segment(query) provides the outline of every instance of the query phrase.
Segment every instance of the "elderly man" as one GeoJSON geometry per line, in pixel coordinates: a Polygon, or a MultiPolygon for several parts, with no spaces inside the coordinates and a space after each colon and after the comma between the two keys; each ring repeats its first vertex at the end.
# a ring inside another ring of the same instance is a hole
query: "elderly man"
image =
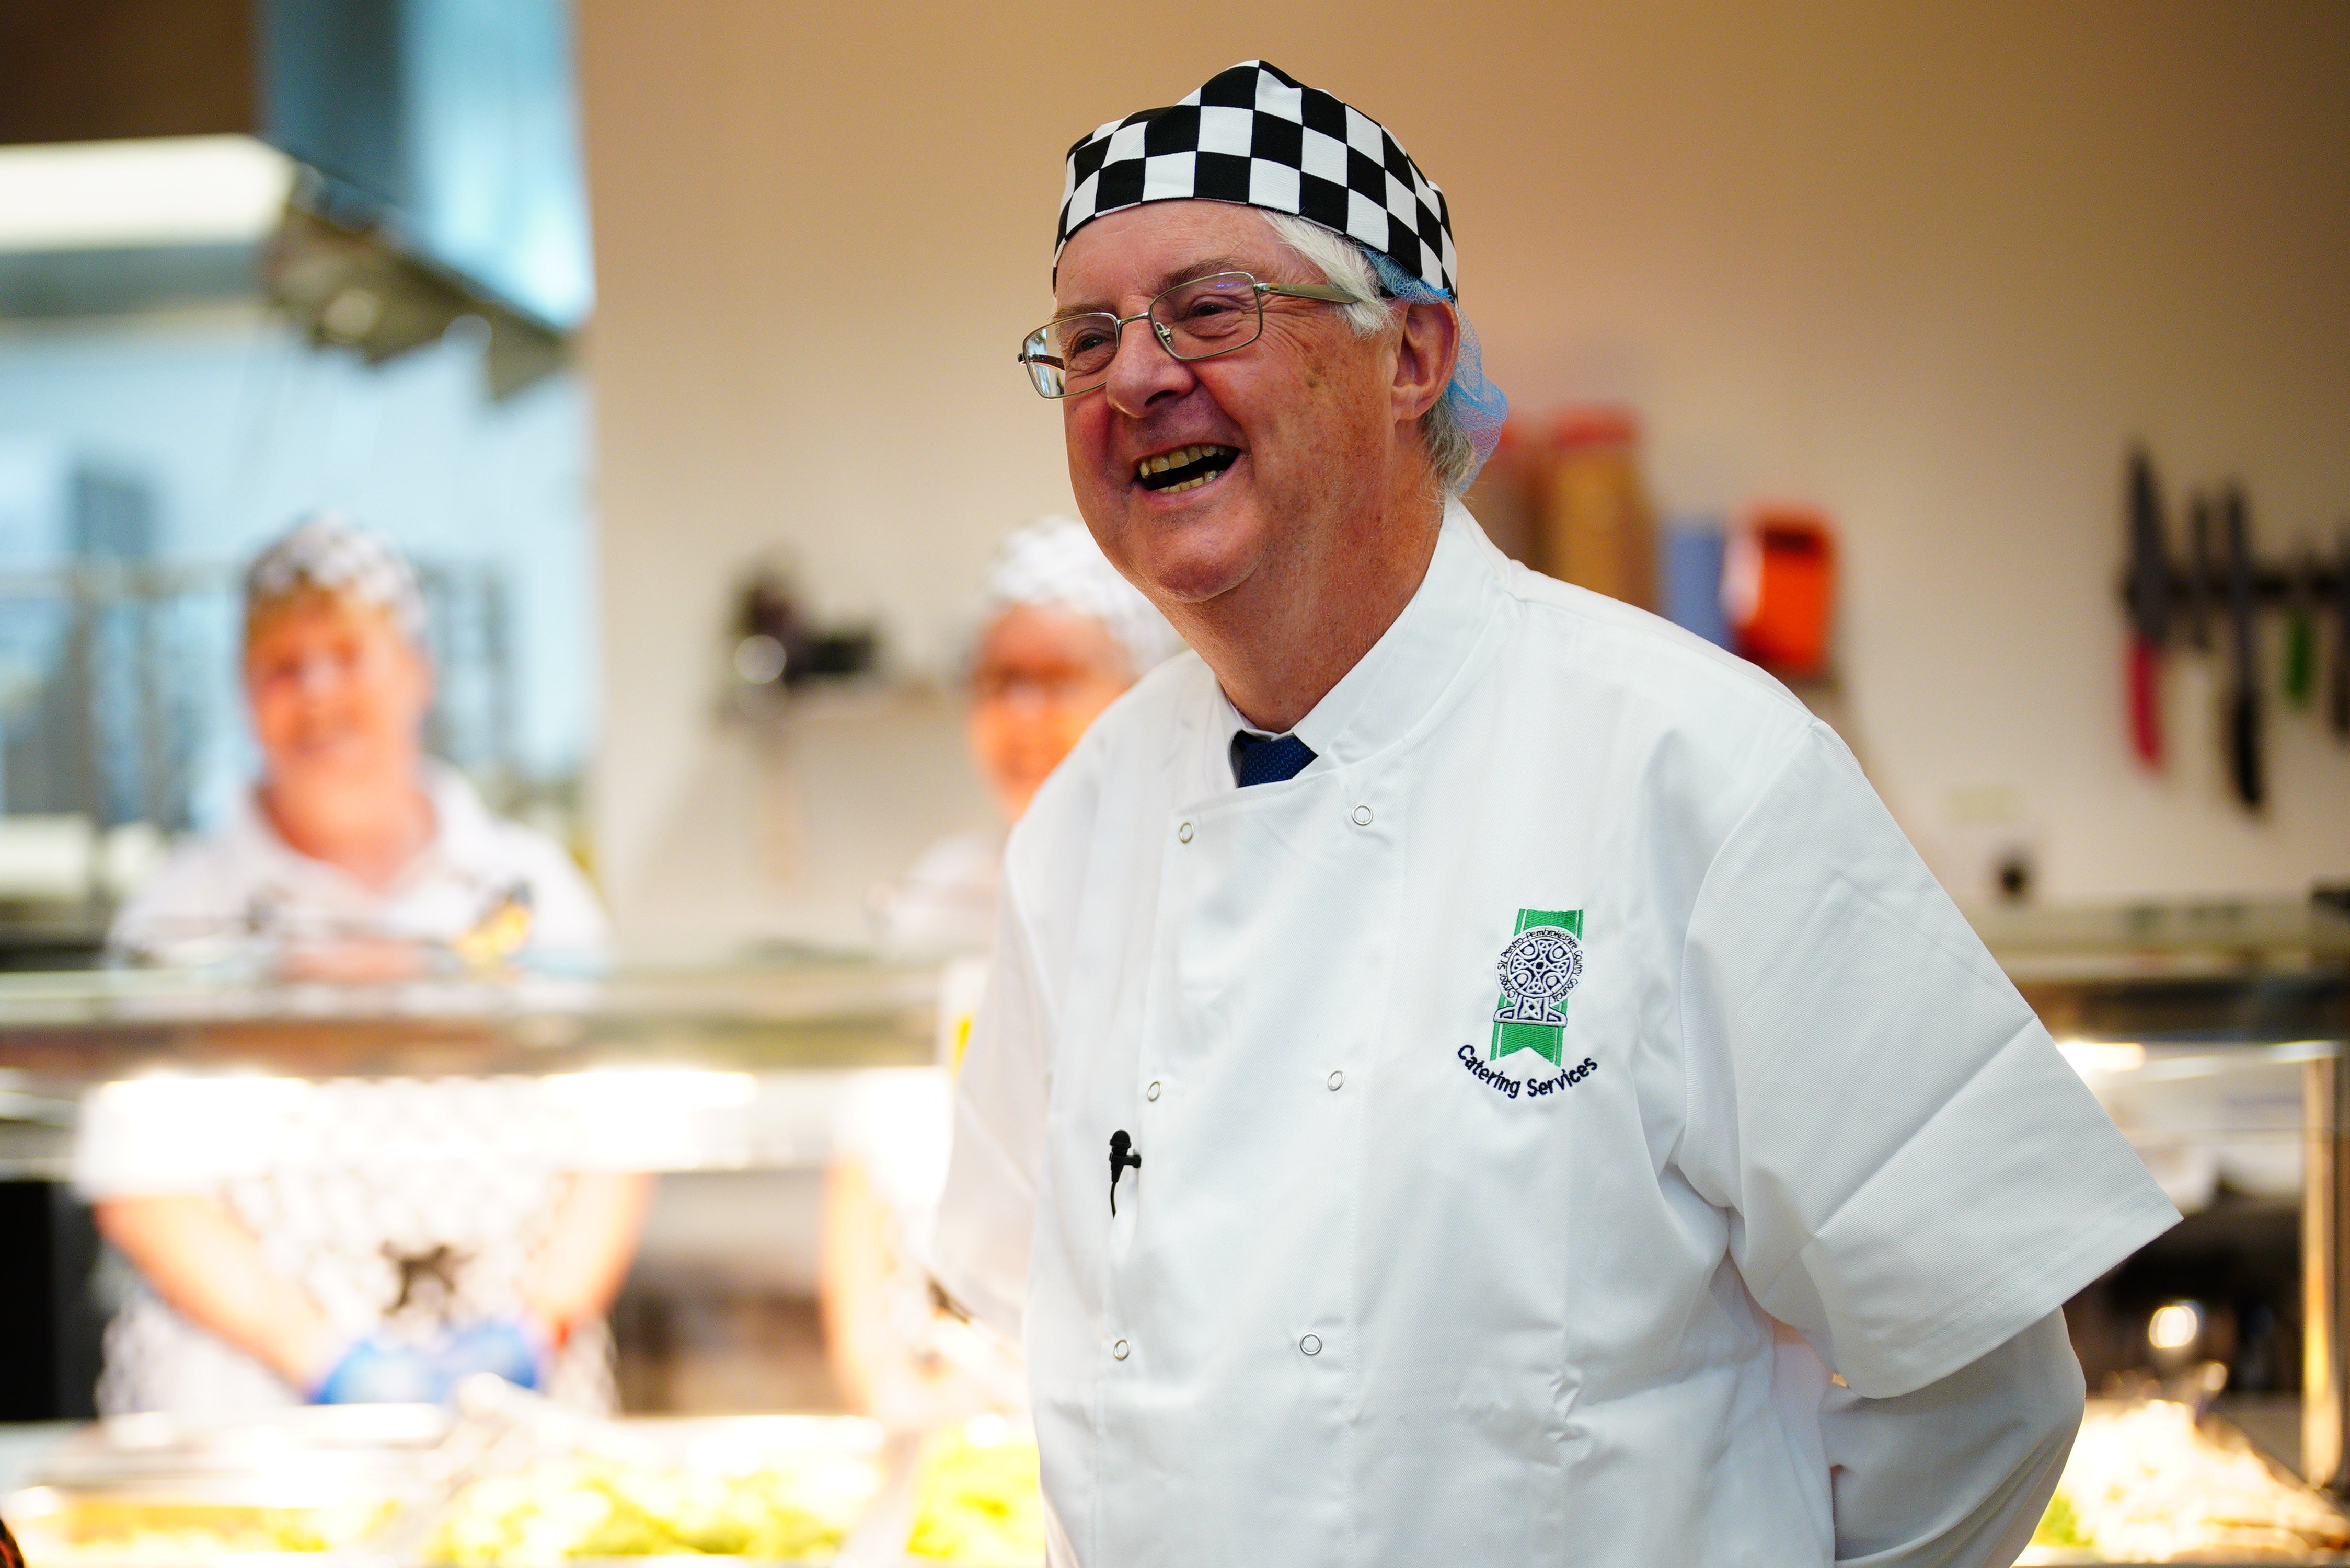
{"type": "Polygon", "coordinates": [[[2060,1303],[2177,1217],[1897,830],[1838,740],[1770,679],[1653,618],[1512,566],[1456,501],[1491,438],[1492,398],[1464,352],[1446,202],[1378,122],[1261,62],[1243,63],[1174,106],[1103,127],[1071,151],[1051,321],[1022,351],[1038,390],[1060,400],[1076,495],[1103,549],[1198,650],[1165,665],[1103,715],[1013,835],[992,990],[964,1068],[937,1255],[944,1283],[967,1308],[1024,1333],[1057,1563],[1148,1564],[2006,1563],[2026,1540],[2065,1456],[2083,1394],[2060,1303]]]}

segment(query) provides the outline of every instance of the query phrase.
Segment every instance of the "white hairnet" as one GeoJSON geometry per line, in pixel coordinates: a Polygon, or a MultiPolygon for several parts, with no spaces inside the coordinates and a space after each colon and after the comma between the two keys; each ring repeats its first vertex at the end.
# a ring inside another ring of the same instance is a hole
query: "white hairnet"
{"type": "Polygon", "coordinates": [[[983,615],[989,620],[1014,606],[1063,608],[1093,617],[1103,623],[1124,649],[1136,675],[1143,674],[1182,649],[1182,640],[1158,610],[1107,559],[1082,522],[1050,515],[1014,533],[999,546],[987,579],[983,615]]]}
{"type": "Polygon", "coordinates": [[[390,541],[330,510],[309,514],[260,554],[246,572],[246,614],[264,602],[286,597],[303,587],[342,593],[388,611],[403,635],[421,644],[425,628],[425,603],[412,567],[390,541]]]}

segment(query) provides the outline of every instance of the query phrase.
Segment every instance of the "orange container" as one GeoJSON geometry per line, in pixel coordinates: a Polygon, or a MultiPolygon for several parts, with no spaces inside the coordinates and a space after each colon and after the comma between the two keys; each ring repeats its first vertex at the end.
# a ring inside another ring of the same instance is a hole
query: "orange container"
{"type": "Polygon", "coordinates": [[[1724,607],[1740,653],[1786,680],[1806,680],[1824,674],[1828,668],[1835,597],[1835,552],[1833,532],[1825,516],[1814,508],[1773,504],[1752,507],[1730,542],[1723,583],[1724,607]]]}

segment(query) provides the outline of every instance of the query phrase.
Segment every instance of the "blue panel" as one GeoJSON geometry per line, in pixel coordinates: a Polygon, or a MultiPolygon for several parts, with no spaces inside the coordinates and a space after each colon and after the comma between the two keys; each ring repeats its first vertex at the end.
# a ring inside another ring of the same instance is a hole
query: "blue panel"
{"type": "Polygon", "coordinates": [[[411,92],[408,135],[414,197],[405,216],[427,254],[546,324],[568,330],[588,317],[593,298],[586,195],[580,160],[567,0],[407,0],[403,45],[411,92]]]}
{"type": "Polygon", "coordinates": [[[260,30],[266,139],[292,158],[332,178],[361,218],[405,206],[411,197],[403,127],[406,110],[400,57],[401,0],[272,0],[264,9],[260,30]]]}
{"type": "Polygon", "coordinates": [[[463,278],[479,290],[560,331],[576,327],[589,315],[593,295],[588,214],[580,153],[567,0],[273,0],[264,27],[270,141],[329,177],[333,216],[380,223],[411,253],[463,278]]]}
{"type": "Polygon", "coordinates": [[[1726,532],[1720,521],[1695,518],[1671,520],[1660,534],[1662,612],[1676,624],[1725,649],[1731,647],[1731,637],[1721,602],[1721,591],[1726,548],[1726,532]]]}

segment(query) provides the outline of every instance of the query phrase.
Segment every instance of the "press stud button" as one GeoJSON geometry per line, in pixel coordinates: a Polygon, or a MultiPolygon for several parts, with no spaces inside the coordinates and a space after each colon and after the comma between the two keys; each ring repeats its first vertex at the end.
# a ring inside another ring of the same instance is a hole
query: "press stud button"
{"type": "Polygon", "coordinates": [[[1148,1086],[1146,1092],[1146,1098],[1149,1101],[1155,1102],[1160,1097],[1161,1090],[1161,1085],[1160,1081],[1153,1080],[1148,1086]]]}
{"type": "Polygon", "coordinates": [[[1194,835],[1193,824],[1185,821],[1179,827],[1177,836],[1180,842],[1187,844],[1192,841],[1194,835]]]}
{"type": "Polygon", "coordinates": [[[1333,1070],[1326,1080],[1328,1089],[1334,1092],[1338,1090],[1342,1087],[1344,1081],[1344,1071],[1333,1070]]]}
{"type": "Polygon", "coordinates": [[[1372,809],[1366,805],[1359,805],[1352,811],[1352,819],[1356,825],[1366,826],[1370,825],[1373,820],[1372,809]]]}
{"type": "Polygon", "coordinates": [[[1322,1348],[1322,1342],[1316,1334],[1307,1334],[1299,1342],[1299,1349],[1308,1356],[1317,1355],[1322,1348]]]}
{"type": "Polygon", "coordinates": [[[1128,1342],[1122,1338],[1115,1341],[1112,1350],[1113,1358],[1121,1361],[1128,1359],[1129,1353],[1128,1342]]]}

